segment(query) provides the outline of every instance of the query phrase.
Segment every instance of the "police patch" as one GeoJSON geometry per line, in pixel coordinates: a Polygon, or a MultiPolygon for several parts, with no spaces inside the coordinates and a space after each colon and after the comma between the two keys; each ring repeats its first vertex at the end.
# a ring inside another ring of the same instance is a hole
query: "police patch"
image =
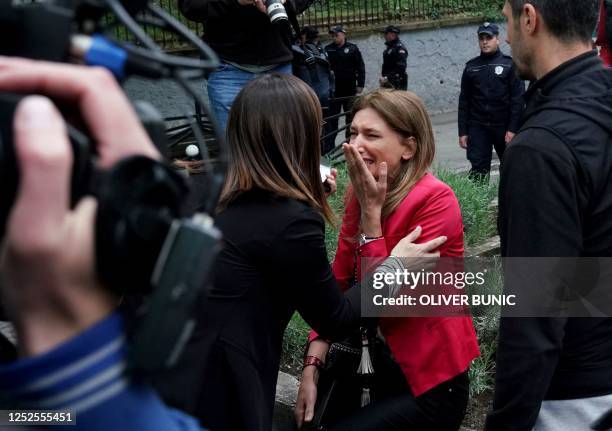
{"type": "Polygon", "coordinates": [[[349,52],[349,48],[345,48],[344,51],[345,54],[348,54],[349,52]]]}
{"type": "Polygon", "coordinates": [[[404,50],[399,50],[400,55],[401,54],[405,54],[407,52],[404,50]]]}
{"type": "Polygon", "coordinates": [[[501,75],[503,73],[504,69],[502,66],[497,66],[495,69],[496,76],[497,75],[501,75]]]}

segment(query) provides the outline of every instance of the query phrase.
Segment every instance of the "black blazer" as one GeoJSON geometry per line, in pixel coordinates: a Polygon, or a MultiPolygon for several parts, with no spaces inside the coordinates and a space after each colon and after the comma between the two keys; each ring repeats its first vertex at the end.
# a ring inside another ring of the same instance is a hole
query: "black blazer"
{"type": "Polygon", "coordinates": [[[284,330],[295,310],[321,335],[329,338],[346,334],[359,325],[360,301],[358,289],[349,289],[345,297],[339,290],[328,262],[324,240],[324,223],[320,214],[304,203],[291,199],[277,197],[266,191],[252,190],[243,194],[218,216],[216,221],[224,236],[225,246],[217,261],[212,285],[200,302],[198,328],[176,370],[157,384],[166,402],[197,416],[202,425],[213,430],[270,430],[284,330]]]}

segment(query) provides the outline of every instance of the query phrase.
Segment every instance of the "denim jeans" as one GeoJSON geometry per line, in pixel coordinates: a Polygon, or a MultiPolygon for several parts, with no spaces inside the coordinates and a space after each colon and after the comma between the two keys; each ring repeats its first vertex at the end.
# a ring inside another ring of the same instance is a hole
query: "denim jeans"
{"type": "MultiPolygon", "coordinates": [[[[234,100],[242,88],[250,81],[256,78],[258,74],[247,72],[227,63],[221,63],[218,69],[209,75],[207,83],[208,94],[212,110],[219,124],[221,130],[225,132],[227,125],[229,111],[234,100]]],[[[292,68],[290,63],[286,63],[278,66],[265,73],[276,72],[291,74],[292,68]]]]}

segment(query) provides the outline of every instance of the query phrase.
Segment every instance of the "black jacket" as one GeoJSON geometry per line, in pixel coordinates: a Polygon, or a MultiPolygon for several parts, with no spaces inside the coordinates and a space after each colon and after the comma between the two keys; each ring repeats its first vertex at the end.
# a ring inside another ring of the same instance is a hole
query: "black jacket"
{"type": "MultiPolygon", "coordinates": [[[[503,257],[529,257],[552,256],[565,257],[612,256],[612,69],[605,69],[594,51],[578,57],[562,65],[532,85],[526,96],[527,104],[523,125],[506,151],[502,167],[499,197],[499,227],[503,257]]],[[[496,389],[493,410],[487,421],[487,430],[530,430],[535,423],[542,400],[584,398],[612,393],[612,318],[501,318],[496,370],[496,389]]],[[[541,274],[531,281],[537,289],[547,274],[541,274]]],[[[513,289],[506,280],[505,289],[513,289]]]]}
{"type": "Polygon", "coordinates": [[[383,53],[382,77],[387,77],[390,81],[396,81],[406,76],[407,59],[408,55],[408,49],[403,44],[400,39],[394,39],[396,40],[385,42],[387,47],[383,53]]]}
{"type": "Polygon", "coordinates": [[[216,224],[223,233],[225,245],[216,262],[212,286],[200,305],[198,327],[176,369],[168,376],[160,379],[158,389],[168,403],[198,417],[203,426],[212,430],[269,431],[272,427],[272,413],[284,331],[296,309],[308,324],[324,337],[344,336],[360,324],[360,289],[348,289],[346,297],[340,292],[327,259],[324,237],[324,222],[319,214],[304,203],[292,199],[276,197],[267,191],[254,189],[241,195],[216,217],[216,224]]]}
{"type": "MultiPolygon", "coordinates": [[[[262,65],[270,65],[286,63],[292,61],[292,31],[290,25],[286,22],[272,24],[266,14],[261,12],[253,6],[240,6],[237,0],[178,0],[179,7],[184,16],[191,20],[204,23],[205,30],[202,38],[219,56],[223,60],[241,64],[262,65]]],[[[288,12],[293,8],[297,14],[302,12],[310,5],[310,0],[288,0],[285,6],[288,12]]]]}
{"type": "Polygon", "coordinates": [[[297,43],[292,46],[292,50],[294,55],[293,62],[293,74],[309,84],[319,82],[323,80],[331,82],[331,65],[325,50],[318,44],[308,42],[301,45],[297,43]]]}
{"type": "Polygon", "coordinates": [[[459,128],[459,136],[465,136],[469,134],[469,125],[474,124],[495,127],[502,127],[511,132],[517,132],[524,104],[523,100],[524,84],[516,75],[515,68],[511,57],[503,54],[499,48],[495,53],[490,55],[482,54],[467,63],[462,76],[458,118],[459,128]]]}
{"type": "Polygon", "coordinates": [[[346,42],[341,48],[334,43],[328,44],[325,48],[333,71],[335,76],[335,94],[337,97],[352,96],[356,94],[356,88],[359,87],[363,88],[365,84],[365,68],[362,56],[356,44],[346,42]]]}

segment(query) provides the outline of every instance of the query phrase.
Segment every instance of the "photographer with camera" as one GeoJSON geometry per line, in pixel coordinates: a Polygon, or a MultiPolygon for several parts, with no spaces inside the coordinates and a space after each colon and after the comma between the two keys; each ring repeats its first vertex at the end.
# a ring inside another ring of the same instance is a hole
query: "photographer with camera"
{"type": "MultiPolygon", "coordinates": [[[[200,430],[194,419],[164,406],[149,387],[130,380],[126,368],[126,347],[122,319],[115,311],[119,299],[98,281],[95,262],[96,199],[90,197],[82,198],[72,209],[70,187],[73,156],[63,118],[50,100],[41,96],[28,96],[20,103],[14,117],[14,142],[20,176],[17,197],[10,213],[0,256],[1,293],[4,305],[17,330],[20,359],[0,366],[0,387],[4,408],[42,409],[75,412],[76,425],[67,428],[89,430],[200,430]]],[[[0,57],[0,92],[45,95],[80,115],[95,141],[99,168],[106,169],[129,157],[139,155],[158,160],[159,156],[129,103],[112,76],[104,70],[19,59],[0,57]]]]}
{"type": "Polygon", "coordinates": [[[291,62],[293,58],[292,47],[292,31],[288,19],[291,19],[293,27],[297,27],[296,15],[301,13],[311,4],[310,0],[180,0],[178,4],[183,15],[191,20],[205,23],[204,41],[212,48],[222,61],[221,66],[208,76],[207,87],[211,106],[222,130],[226,129],[228,116],[231,105],[242,87],[261,74],[273,72],[292,74],[291,62]]]}

